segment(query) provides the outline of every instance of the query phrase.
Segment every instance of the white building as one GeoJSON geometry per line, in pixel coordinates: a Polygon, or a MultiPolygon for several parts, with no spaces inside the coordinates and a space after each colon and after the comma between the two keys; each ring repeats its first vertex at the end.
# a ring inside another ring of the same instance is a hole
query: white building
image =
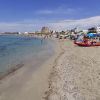
{"type": "Polygon", "coordinates": [[[97,33],[100,33],[100,27],[95,28],[97,29],[97,33]]]}
{"type": "Polygon", "coordinates": [[[28,32],[24,32],[25,35],[28,35],[28,32]]]}
{"type": "Polygon", "coordinates": [[[88,30],[82,30],[84,34],[87,34],[88,32],[88,30]]]}
{"type": "Polygon", "coordinates": [[[23,33],[19,32],[18,32],[19,35],[23,33]]]}

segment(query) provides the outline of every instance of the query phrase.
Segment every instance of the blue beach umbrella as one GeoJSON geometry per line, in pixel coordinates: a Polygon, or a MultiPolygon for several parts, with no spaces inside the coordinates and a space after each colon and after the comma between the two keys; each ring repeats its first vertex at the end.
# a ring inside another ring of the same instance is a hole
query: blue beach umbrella
{"type": "Polygon", "coordinates": [[[85,35],[88,37],[93,37],[93,33],[89,33],[85,35]]]}

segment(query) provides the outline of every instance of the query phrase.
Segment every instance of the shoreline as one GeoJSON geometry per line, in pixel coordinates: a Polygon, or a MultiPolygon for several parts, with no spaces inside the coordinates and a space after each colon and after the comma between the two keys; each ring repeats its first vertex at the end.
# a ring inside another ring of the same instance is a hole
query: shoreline
{"type": "MultiPolygon", "coordinates": [[[[21,61],[15,64],[12,65],[14,66],[10,66],[12,67],[6,70],[8,71],[2,72],[0,74],[0,81],[5,78],[11,74],[12,74],[16,71],[23,67],[25,64],[24,65],[25,61],[24,61],[25,60],[21,61]]],[[[45,41],[49,42],[48,43],[48,44],[52,44],[51,41],[53,40],[49,39],[45,41]]],[[[32,38],[41,39],[42,41],[43,37],[34,37],[32,38]]],[[[29,58],[30,59],[31,58],[29,57],[34,58],[32,57],[28,55],[29,56],[27,60],[26,60],[27,62],[29,58]]],[[[43,41],[41,42],[40,40],[41,44],[42,45],[43,45],[43,41]]],[[[28,37],[28,36],[27,35],[27,37],[28,37]]],[[[46,45],[47,45],[47,44],[46,43],[46,45]]],[[[47,56],[47,55],[46,54],[46,56],[47,56]]],[[[51,56],[51,55],[50,54],[50,56],[51,56]]],[[[49,58],[48,57],[48,59],[49,59],[49,58]]]]}
{"type": "Polygon", "coordinates": [[[60,100],[55,98],[53,99],[51,99],[50,96],[52,93],[53,91],[52,82],[53,84],[52,79],[57,75],[56,68],[59,60],[61,60],[61,57],[64,55],[65,51],[62,45],[63,42],[64,44],[64,41],[62,40],[58,40],[59,45],[60,49],[59,55],[58,55],[54,61],[53,65],[51,69],[51,71],[48,78],[49,80],[48,81],[49,87],[48,85],[48,90],[45,91],[44,100],[60,100]]]}
{"type": "MultiPolygon", "coordinates": [[[[30,69],[29,71],[27,67],[22,67],[12,73],[0,81],[0,100],[32,100],[30,99],[35,98],[35,100],[42,100],[44,95],[44,92],[47,90],[48,86],[48,78],[52,68],[54,61],[57,57],[59,55],[60,49],[58,42],[58,40],[53,40],[56,42],[56,46],[54,47],[55,49],[55,54],[53,55],[38,68],[34,71],[34,74],[33,72],[29,73],[30,69]]],[[[32,64],[30,64],[30,63],[32,60],[25,65],[26,66],[32,66],[32,64]]]]}

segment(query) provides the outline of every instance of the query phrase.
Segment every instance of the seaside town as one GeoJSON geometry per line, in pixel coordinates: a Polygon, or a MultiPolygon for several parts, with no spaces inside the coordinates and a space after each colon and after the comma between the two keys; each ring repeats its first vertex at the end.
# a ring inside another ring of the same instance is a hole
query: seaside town
{"type": "Polygon", "coordinates": [[[49,29],[49,27],[43,27],[42,26],[41,31],[33,32],[6,32],[0,33],[2,35],[20,35],[24,36],[22,35],[27,36],[34,36],[32,37],[36,36],[40,37],[38,36],[43,36],[44,38],[53,37],[60,39],[67,39],[69,38],[71,40],[75,40],[74,43],[80,46],[100,46],[100,41],[99,43],[100,39],[100,27],[92,27],[86,30],[81,30],[77,27],[69,30],[58,32],[54,31],[49,29]]]}

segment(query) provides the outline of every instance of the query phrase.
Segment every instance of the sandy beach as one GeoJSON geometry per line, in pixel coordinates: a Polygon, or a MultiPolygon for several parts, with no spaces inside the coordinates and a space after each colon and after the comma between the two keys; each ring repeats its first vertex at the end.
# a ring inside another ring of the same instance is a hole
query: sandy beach
{"type": "Polygon", "coordinates": [[[60,43],[61,47],[63,51],[62,55],[60,57],[57,61],[55,66],[53,67],[52,72],[49,78],[49,88],[47,92],[46,91],[46,95],[45,99],[48,100],[100,100],[100,47],[79,47],[73,44],[73,42],[69,40],[61,40],[60,43]]]}
{"type": "MultiPolygon", "coordinates": [[[[99,68],[100,62],[100,48],[98,47],[79,47],[73,44],[73,42],[69,40],[56,40],[58,41],[55,48],[55,54],[40,67],[30,74],[30,71],[25,67],[23,67],[11,74],[0,82],[0,100],[100,100],[100,66],[99,68]]],[[[26,62],[25,66],[32,66],[32,61],[31,61],[27,63],[26,62]]]]}

